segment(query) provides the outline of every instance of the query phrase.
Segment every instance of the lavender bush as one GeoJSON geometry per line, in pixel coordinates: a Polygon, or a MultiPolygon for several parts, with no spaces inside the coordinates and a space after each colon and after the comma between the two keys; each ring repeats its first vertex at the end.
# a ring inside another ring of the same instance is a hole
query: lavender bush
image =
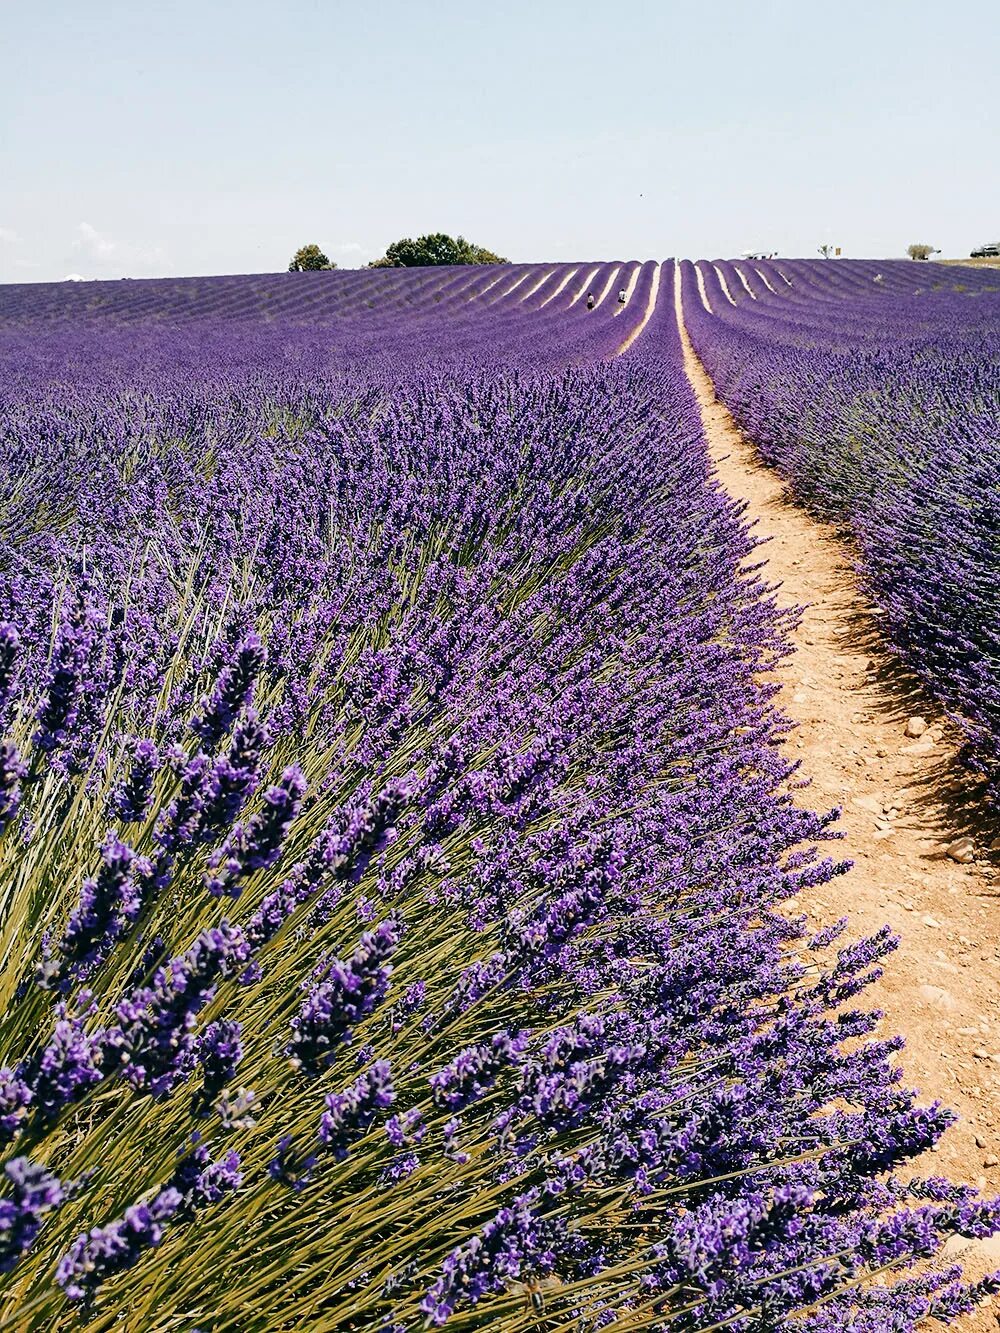
{"type": "MultiPolygon", "coordinates": [[[[790,899],[847,868],[825,851],[837,814],[798,810],[767,670],[786,653],[789,620],[747,559],[754,548],[737,508],[711,481],[694,401],[682,372],[668,268],[647,330],[625,357],[612,359],[639,317],[579,302],[596,265],[504,270],[505,298],[484,274],[313,275],[90,287],[90,296],[6,293],[0,657],[7,739],[2,750],[0,1116],[0,1329],[407,1330],[447,1324],[462,1328],[911,1329],[927,1314],[946,1321],[993,1288],[928,1264],[949,1235],[982,1236],[998,1227],[997,1206],[964,1187],[898,1170],[939,1138],[951,1116],[905,1088],[894,1062],[899,1046],[856,1001],[895,944],[888,932],[847,943],[842,927],[811,935],[790,899]]],[[[646,265],[635,285],[644,311],[654,274],[646,265]]]]}

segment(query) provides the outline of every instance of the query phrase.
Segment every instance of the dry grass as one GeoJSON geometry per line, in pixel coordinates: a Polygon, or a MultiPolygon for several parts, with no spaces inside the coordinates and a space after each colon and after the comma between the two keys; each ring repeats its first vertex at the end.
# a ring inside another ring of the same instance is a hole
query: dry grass
{"type": "Polygon", "coordinates": [[[975,258],[971,258],[949,259],[935,261],[946,265],[975,267],[1000,268],[1000,257],[975,258]]]}

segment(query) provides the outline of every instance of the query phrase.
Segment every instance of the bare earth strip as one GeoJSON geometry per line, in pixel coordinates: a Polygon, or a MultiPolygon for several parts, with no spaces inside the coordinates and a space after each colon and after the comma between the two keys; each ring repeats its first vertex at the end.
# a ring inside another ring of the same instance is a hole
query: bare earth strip
{"type": "Polygon", "coordinates": [[[618,317],[624,312],[631,300],[640,277],[642,266],[637,263],[632,270],[625,289],[625,301],[617,306],[613,313],[613,317],[618,317]]]}
{"type": "Polygon", "coordinates": [[[599,308],[603,303],[610,292],[619,274],[622,270],[622,265],[617,265],[611,272],[603,289],[596,299],[595,308],[599,308]]]}
{"type": "Polygon", "coordinates": [[[657,302],[662,268],[661,264],[657,263],[653,273],[647,305],[640,322],[626,338],[615,353],[619,356],[626,352],[644,330],[654,312],[657,302]]]}
{"type": "MultiPolygon", "coordinates": [[[[873,932],[887,921],[903,940],[867,1000],[884,1011],[883,1031],[903,1033],[907,1044],[902,1058],[907,1084],[953,1108],[961,1118],[919,1169],[1000,1193],[1000,905],[997,868],[974,789],[957,761],[959,734],[888,649],[875,610],[859,590],[850,548],[830,527],[814,520],[787,498],[785,483],[759,460],[716,395],[684,329],[678,282],[677,305],[686,369],[698,399],[712,463],[722,487],[747,505],[747,517],[767,544],[756,551],[782,602],[806,607],[794,637],[796,651],[780,668],[780,707],[798,724],[787,745],[811,783],[797,798],[814,809],[842,806],[843,842],[830,844],[832,854],[855,861],[850,873],[810,892],[801,906],[816,926],[849,914],[852,937],[873,932]],[[961,865],[943,850],[964,835],[976,844],[976,862],[961,865]],[[919,715],[929,724],[919,739],[907,736],[908,720],[919,715]]],[[[970,1244],[963,1256],[975,1277],[1000,1267],[1000,1240],[970,1244]]],[[[967,1333],[998,1329],[1000,1300],[996,1299],[953,1326],[967,1333]]]]}

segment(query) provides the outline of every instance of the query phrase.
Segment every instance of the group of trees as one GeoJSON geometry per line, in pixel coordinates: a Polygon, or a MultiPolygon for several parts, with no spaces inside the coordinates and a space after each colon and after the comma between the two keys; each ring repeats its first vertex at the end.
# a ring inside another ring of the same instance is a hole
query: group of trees
{"type": "MultiPolygon", "coordinates": [[[[384,256],[370,263],[367,267],[405,267],[483,264],[506,264],[508,260],[483,247],[468,241],[462,236],[454,238],[444,233],[432,233],[414,239],[403,238],[388,246],[384,256]]],[[[290,272],[333,270],[337,267],[314,243],[301,247],[294,255],[288,267],[290,272]]]]}
{"type": "Polygon", "coordinates": [[[404,238],[388,246],[384,256],[372,262],[368,267],[403,267],[496,264],[506,264],[508,260],[483,247],[468,241],[462,236],[454,238],[444,233],[435,233],[422,236],[416,239],[404,238]]]}

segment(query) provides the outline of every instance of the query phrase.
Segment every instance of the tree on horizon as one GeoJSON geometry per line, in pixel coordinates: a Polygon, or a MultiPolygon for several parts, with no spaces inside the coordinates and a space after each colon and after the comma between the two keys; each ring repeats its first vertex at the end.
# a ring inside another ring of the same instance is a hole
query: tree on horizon
{"type": "Polygon", "coordinates": [[[299,247],[288,266],[288,272],[317,271],[324,271],[336,269],[337,265],[328,258],[316,244],[309,244],[299,247]]]}
{"type": "Polygon", "coordinates": [[[389,245],[383,257],[370,263],[368,267],[401,267],[497,264],[507,264],[508,260],[483,247],[468,241],[462,236],[454,238],[445,233],[432,233],[416,238],[403,238],[389,245]]]}

